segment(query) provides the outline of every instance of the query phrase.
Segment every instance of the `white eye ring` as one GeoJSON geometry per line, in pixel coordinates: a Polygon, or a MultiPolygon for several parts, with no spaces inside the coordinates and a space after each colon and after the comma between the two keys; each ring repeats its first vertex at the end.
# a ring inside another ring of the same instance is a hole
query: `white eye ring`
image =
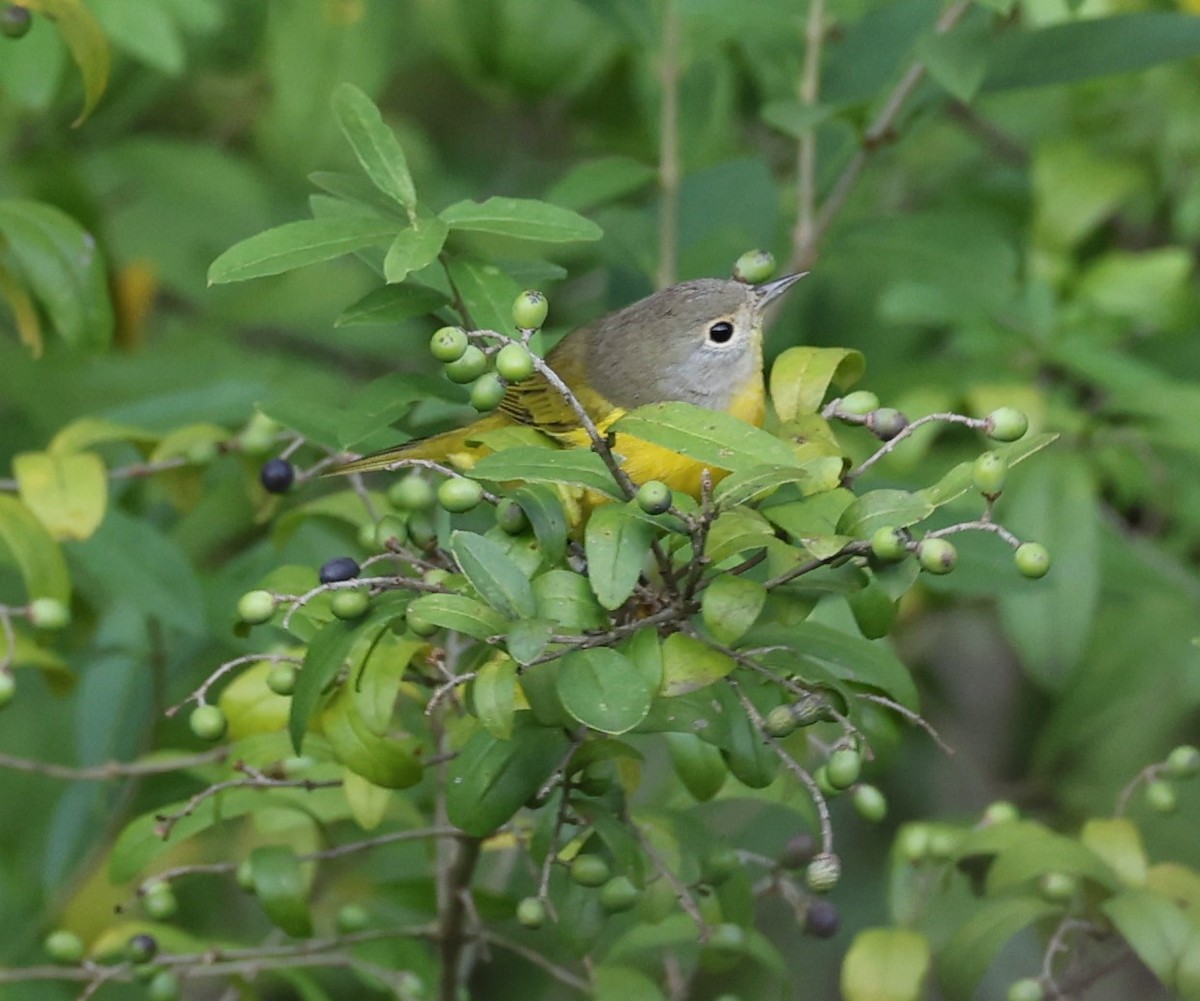
{"type": "Polygon", "coordinates": [[[718,321],[710,326],[708,330],[708,338],[713,343],[722,345],[727,343],[734,337],[734,327],[729,321],[718,321]]]}

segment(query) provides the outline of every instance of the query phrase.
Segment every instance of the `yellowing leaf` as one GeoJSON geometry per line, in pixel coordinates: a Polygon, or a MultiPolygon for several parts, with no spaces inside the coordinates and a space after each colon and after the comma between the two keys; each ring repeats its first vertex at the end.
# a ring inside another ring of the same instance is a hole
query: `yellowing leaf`
{"type": "Polygon", "coordinates": [[[102,523],[107,503],[107,472],[99,456],[86,452],[65,455],[42,452],[18,454],[12,462],[21,499],[57,541],[88,539],[102,523]]]}
{"type": "Polygon", "coordinates": [[[81,0],[22,0],[24,6],[34,11],[46,14],[56,25],[81,73],[84,92],[84,104],[80,114],[72,124],[77,127],[91,114],[106,88],[111,64],[111,52],[106,38],[99,24],[81,0]]]}
{"type": "Polygon", "coordinates": [[[930,950],[928,942],[920,932],[902,928],[871,928],[858,933],[847,954],[841,972],[841,988],[846,1001],[915,1001],[922,996],[922,987],[930,962],[930,950]]]}

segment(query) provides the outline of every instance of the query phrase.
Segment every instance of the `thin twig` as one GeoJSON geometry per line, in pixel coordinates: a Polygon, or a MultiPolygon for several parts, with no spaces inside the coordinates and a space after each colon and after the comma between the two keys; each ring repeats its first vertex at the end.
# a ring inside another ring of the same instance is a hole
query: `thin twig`
{"type": "MultiPolygon", "coordinates": [[[[797,156],[797,195],[798,209],[797,220],[793,235],[793,247],[809,247],[814,245],[814,221],[816,197],[815,187],[817,143],[816,126],[812,124],[800,137],[797,156]]],[[[814,109],[818,101],[821,61],[821,52],[824,36],[824,0],[810,0],[805,27],[805,52],[799,88],[800,103],[806,108],[814,109]]]]}
{"type": "Polygon", "coordinates": [[[16,757],[0,752],[0,768],[71,781],[105,781],[180,771],[201,765],[223,761],[229,755],[229,747],[220,747],[204,752],[167,759],[132,762],[121,762],[111,761],[96,766],[74,767],[16,757]]]}
{"type": "Polygon", "coordinates": [[[675,0],[663,0],[662,33],[662,50],[659,62],[659,75],[661,94],[659,125],[659,178],[660,200],[659,227],[659,256],[656,287],[662,289],[676,283],[678,267],[679,194],[681,175],[679,148],[680,20],[675,0]]]}

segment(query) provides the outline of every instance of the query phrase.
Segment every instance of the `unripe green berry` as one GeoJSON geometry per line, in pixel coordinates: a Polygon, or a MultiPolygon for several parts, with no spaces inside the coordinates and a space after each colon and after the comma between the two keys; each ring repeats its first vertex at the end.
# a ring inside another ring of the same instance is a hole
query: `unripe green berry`
{"type": "Polygon", "coordinates": [[[469,337],[463,328],[455,326],[445,326],[440,328],[432,335],[429,345],[429,349],[434,358],[441,362],[448,364],[459,360],[466,351],[469,345],[469,337]]]}
{"type": "Polygon", "coordinates": [[[546,909],[544,903],[536,897],[525,897],[517,904],[516,916],[519,923],[526,928],[533,930],[539,929],[544,924],[546,917],[546,909]]]}
{"type": "Polygon", "coordinates": [[[528,378],[533,374],[535,366],[531,354],[525,346],[515,343],[511,343],[504,346],[496,355],[495,366],[497,373],[510,383],[520,382],[528,378]]]}
{"type": "Polygon", "coordinates": [[[712,886],[721,885],[741,867],[741,861],[736,851],[730,846],[721,846],[707,853],[701,861],[701,876],[704,882],[712,886]]]}
{"type": "Polygon", "coordinates": [[[1012,983],[1006,995],[1006,1001],[1045,1001],[1045,991],[1038,980],[1031,978],[1023,978],[1012,983]]]}
{"type": "Polygon", "coordinates": [[[496,508],[495,516],[496,524],[506,533],[510,535],[518,535],[525,531],[529,526],[528,518],[519,503],[509,498],[500,501],[496,508]]]}
{"type": "Polygon", "coordinates": [[[408,520],[408,531],[410,540],[419,548],[426,549],[436,541],[437,531],[434,521],[429,512],[419,511],[411,514],[408,520]]]}
{"type": "Polygon", "coordinates": [[[220,454],[217,442],[210,440],[196,442],[187,449],[185,456],[189,464],[200,466],[209,464],[216,460],[220,454]]]}
{"type": "Polygon", "coordinates": [[[642,484],[638,489],[635,496],[637,503],[644,512],[651,515],[655,515],[663,513],[670,509],[672,502],[672,494],[670,488],[663,482],[656,480],[651,480],[642,484]]]}
{"type": "Polygon", "coordinates": [[[460,358],[445,365],[444,371],[449,379],[456,383],[464,385],[473,382],[487,370],[487,358],[483,351],[475,345],[469,345],[460,358]]]}
{"type": "Polygon", "coordinates": [[[723,922],[713,927],[705,944],[708,948],[720,951],[738,951],[742,949],[745,943],[745,933],[743,927],[730,922],[723,922]]]}
{"type": "Polygon", "coordinates": [[[413,472],[405,475],[390,486],[387,493],[389,503],[400,510],[415,511],[432,507],[436,500],[435,488],[430,482],[418,473],[413,472]]]}
{"type": "Polygon", "coordinates": [[[32,19],[30,11],[22,5],[9,4],[0,13],[0,35],[10,39],[20,39],[28,33],[32,25],[32,19]]]}
{"type": "Polygon", "coordinates": [[[1048,573],[1051,564],[1050,553],[1041,543],[1027,542],[1020,545],[1016,550],[1014,556],[1014,562],[1019,572],[1027,578],[1036,579],[1043,577],[1048,573]]]}
{"type": "Polygon", "coordinates": [[[371,923],[371,916],[369,911],[361,905],[351,903],[341,907],[336,916],[336,927],[339,933],[345,935],[360,932],[368,928],[371,923]]]}
{"type": "Polygon", "coordinates": [[[1200,750],[1191,745],[1181,745],[1174,748],[1168,756],[1165,763],[1166,771],[1171,777],[1178,779],[1188,779],[1200,774],[1200,750]]]}
{"type": "MultiPolygon", "coordinates": [[[[408,539],[408,530],[406,522],[397,516],[385,515],[377,524],[372,527],[374,544],[381,549],[386,549],[396,546],[402,546],[408,539]]],[[[434,491],[430,490],[431,496],[434,491]]]]}
{"type": "Polygon", "coordinates": [[[5,708],[12,703],[16,692],[16,681],[12,674],[7,670],[0,670],[0,709],[5,708]]]}
{"type": "Polygon", "coordinates": [[[953,544],[942,538],[928,538],[921,541],[917,547],[917,556],[922,568],[928,572],[937,575],[949,574],[955,567],[957,560],[957,551],[953,544]]]}
{"type": "Polygon", "coordinates": [[[158,943],[153,936],[146,934],[138,934],[133,936],[127,941],[125,950],[128,961],[135,964],[148,963],[158,952],[158,943]]]}
{"type": "Polygon", "coordinates": [[[598,887],[608,881],[611,876],[611,870],[606,860],[597,854],[582,854],[575,857],[572,861],[569,868],[570,876],[576,883],[588,887],[598,887]]]}
{"type": "Polygon", "coordinates": [[[215,741],[224,736],[227,728],[227,721],[224,713],[217,705],[200,705],[193,709],[189,717],[189,727],[197,738],[208,741],[215,741]]]}
{"type": "Polygon", "coordinates": [[[908,418],[897,409],[881,407],[868,414],[866,418],[865,425],[878,439],[888,441],[899,435],[908,425],[908,418]]]}
{"type": "Polygon", "coordinates": [[[280,768],[286,778],[295,778],[301,776],[312,769],[315,764],[315,759],[307,755],[289,755],[280,761],[280,768]]]}
{"type": "Polygon", "coordinates": [[[880,402],[878,397],[875,393],[865,390],[860,390],[849,393],[838,402],[838,409],[846,414],[854,416],[864,416],[880,408],[880,402]]]}
{"type": "Polygon", "coordinates": [[[235,881],[239,888],[246,892],[253,892],[255,889],[255,885],[252,864],[250,859],[245,859],[238,866],[235,872],[235,881]]]}
{"type": "Polygon", "coordinates": [[[641,890],[626,876],[620,875],[610,879],[601,886],[599,895],[601,906],[607,913],[619,913],[632,909],[639,901],[641,897],[641,890]]]}
{"type": "Polygon", "coordinates": [[[764,730],[770,736],[776,738],[783,738],[788,736],[797,729],[797,724],[790,705],[781,705],[775,707],[768,712],[764,720],[764,730]]]}
{"type": "Polygon", "coordinates": [[[989,805],[985,810],[981,818],[984,825],[988,826],[997,824],[1014,822],[1020,819],[1020,813],[1013,804],[1006,801],[996,801],[989,805]]]}
{"type": "Polygon", "coordinates": [[[1028,430],[1028,419],[1024,413],[1012,407],[1000,407],[992,412],[985,420],[984,430],[986,435],[991,439],[1002,442],[1011,442],[1022,438],[1028,430]]]}
{"type": "Polygon", "coordinates": [[[341,590],[334,593],[331,600],[331,610],[334,616],[343,620],[351,620],[359,618],[366,613],[370,606],[370,595],[365,589],[354,589],[352,590],[341,590]]]}
{"type": "Polygon", "coordinates": [[[887,812],[887,801],[883,793],[875,786],[868,784],[860,784],[854,787],[852,795],[852,802],[857,813],[866,821],[872,823],[878,823],[885,819],[887,812]]]}
{"type": "Polygon", "coordinates": [[[913,865],[917,865],[927,860],[930,856],[930,847],[931,833],[929,827],[923,824],[909,824],[902,829],[897,840],[897,848],[900,855],[908,862],[913,865]]]}
{"type": "Polygon", "coordinates": [[[1178,797],[1174,785],[1168,781],[1159,779],[1149,782],[1146,787],[1145,793],[1147,804],[1156,812],[1164,814],[1173,813],[1178,807],[1178,797]]]}
{"type": "Polygon", "coordinates": [[[450,571],[439,567],[435,567],[427,570],[423,573],[422,578],[423,583],[432,586],[443,585],[452,575],[450,571]]]}
{"type": "Polygon", "coordinates": [[[29,620],[37,628],[52,631],[60,630],[67,626],[70,620],[70,614],[66,605],[57,599],[46,597],[34,599],[29,608],[29,620]]]}
{"type": "Polygon", "coordinates": [[[850,748],[839,748],[831,754],[826,765],[828,778],[831,785],[838,789],[847,789],[857,781],[861,773],[862,758],[858,751],[850,748]]]}
{"type": "Polygon", "coordinates": [[[1072,874],[1052,871],[1043,874],[1039,880],[1039,891],[1043,898],[1050,902],[1057,903],[1069,902],[1075,895],[1078,889],[1078,880],[1072,874]]]}
{"type": "Polygon", "coordinates": [[[286,663],[281,663],[273,666],[268,673],[266,679],[267,687],[274,693],[281,696],[289,696],[293,694],[298,676],[298,671],[295,665],[286,663]]]}
{"type": "Polygon", "coordinates": [[[79,962],[83,959],[85,952],[83,941],[76,933],[60,929],[50,933],[44,941],[44,948],[49,957],[56,962],[66,964],[74,964],[79,962]]]}
{"type": "Polygon", "coordinates": [[[821,764],[812,775],[821,792],[827,799],[837,797],[844,791],[841,787],[834,785],[830,779],[827,764],[821,764]]]}
{"type": "Polygon", "coordinates": [[[999,453],[994,451],[986,451],[979,455],[974,462],[972,470],[972,481],[976,490],[988,497],[994,497],[1000,494],[1004,486],[1008,469],[1007,459],[999,453]]]}
{"type": "Polygon", "coordinates": [[[776,272],[776,262],[774,256],[768,251],[756,249],[743,253],[736,261],[733,270],[733,279],[748,284],[755,285],[765,282],[776,272]]]}
{"type": "Polygon", "coordinates": [[[142,906],[148,916],[156,920],[167,920],[176,913],[178,905],[176,897],[168,883],[158,881],[148,885],[142,897],[142,906]]]}
{"type": "Polygon", "coordinates": [[[880,560],[886,562],[895,562],[904,558],[908,552],[908,539],[906,534],[900,530],[890,526],[882,526],[873,533],[870,544],[873,555],[880,560]]]}
{"type": "Polygon", "coordinates": [[[452,477],[442,481],[437,488],[438,503],[446,510],[452,513],[462,513],[470,510],[477,506],[483,498],[483,488],[477,481],[463,477],[452,477]]]}
{"type": "Polygon", "coordinates": [[[163,970],[156,973],[147,987],[147,996],[150,1001],[175,1001],[180,996],[181,988],[179,977],[173,971],[163,970]]]}
{"type": "Polygon", "coordinates": [[[546,320],[548,313],[548,300],[542,292],[535,290],[528,290],[521,293],[513,303],[512,312],[513,323],[520,329],[527,330],[535,330],[540,328],[546,320]]]}
{"type": "Polygon", "coordinates": [[[498,375],[493,372],[486,372],[477,379],[473,384],[470,391],[470,402],[478,411],[485,412],[495,409],[503,399],[506,391],[505,387],[498,375]]]}
{"type": "Polygon", "coordinates": [[[261,624],[271,619],[275,612],[277,605],[275,597],[268,591],[260,589],[247,592],[239,599],[237,607],[238,617],[244,622],[251,625],[261,624]]]}
{"type": "Polygon", "coordinates": [[[824,852],[814,857],[805,870],[805,884],[814,893],[824,894],[835,888],[840,879],[841,873],[841,865],[840,860],[836,854],[829,852],[824,852]]]}
{"type": "Polygon", "coordinates": [[[410,610],[406,616],[406,622],[409,630],[419,637],[428,637],[437,632],[440,627],[427,619],[418,612],[410,610]]]}
{"type": "Polygon", "coordinates": [[[945,862],[953,860],[958,854],[961,838],[957,832],[943,827],[931,829],[929,836],[929,856],[936,861],[945,862]]]}

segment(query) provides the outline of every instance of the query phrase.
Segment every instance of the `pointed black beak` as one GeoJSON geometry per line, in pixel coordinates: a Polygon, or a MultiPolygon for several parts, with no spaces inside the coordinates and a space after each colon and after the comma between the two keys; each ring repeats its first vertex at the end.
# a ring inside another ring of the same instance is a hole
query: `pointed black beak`
{"type": "Polygon", "coordinates": [[[790,275],[756,286],[755,291],[759,297],[759,308],[763,308],[773,301],[781,296],[793,285],[810,272],[801,272],[790,275]]]}

